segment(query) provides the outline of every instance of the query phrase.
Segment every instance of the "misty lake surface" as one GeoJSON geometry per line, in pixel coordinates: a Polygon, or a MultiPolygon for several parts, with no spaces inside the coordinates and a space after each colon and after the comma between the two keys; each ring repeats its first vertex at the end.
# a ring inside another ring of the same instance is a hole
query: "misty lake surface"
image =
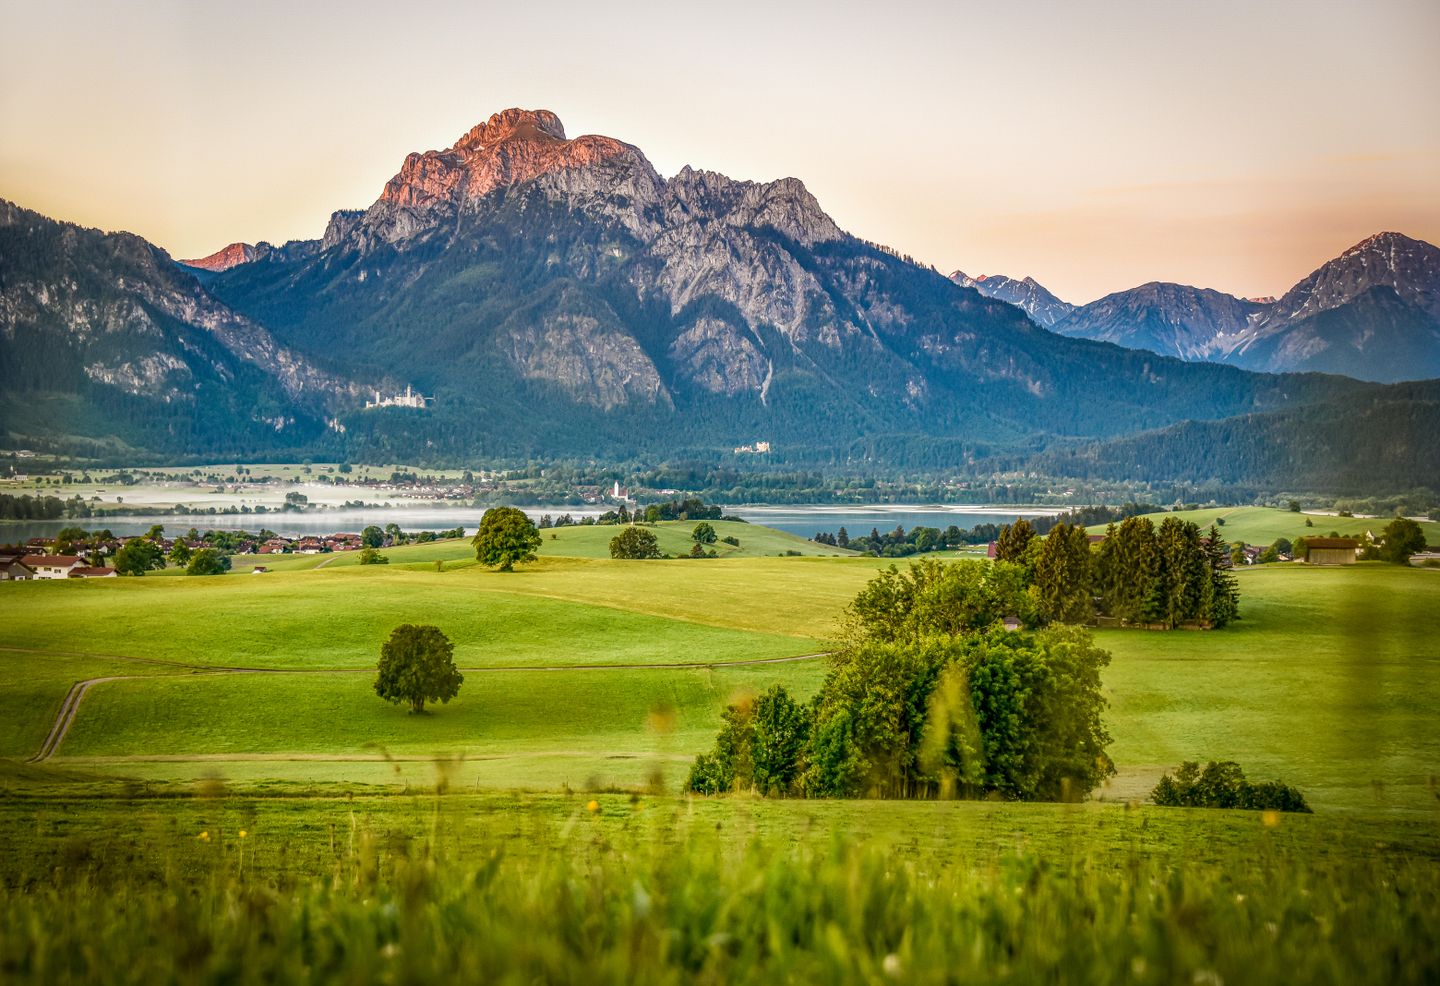
{"type": "MultiPolygon", "coordinates": [[[[0,543],[31,537],[51,535],[68,526],[90,529],[108,529],[118,536],[145,534],[156,523],[164,526],[168,535],[183,533],[190,528],[256,531],[263,527],[285,536],[359,531],[366,526],[395,523],[407,531],[451,529],[462,526],[472,534],[486,509],[473,507],[419,506],[357,509],[338,508],[229,515],[192,514],[149,517],[114,516],[68,520],[0,521],[0,543]]],[[[851,536],[917,526],[945,528],[953,524],[963,529],[986,523],[1004,524],[1020,517],[1052,516],[1062,510],[1058,507],[983,505],[783,505],[739,505],[722,507],[727,514],[809,538],[822,531],[833,533],[843,526],[851,536]]],[[[555,518],[567,513],[574,517],[597,516],[614,506],[567,507],[525,506],[524,511],[536,521],[547,514],[555,518]]]]}

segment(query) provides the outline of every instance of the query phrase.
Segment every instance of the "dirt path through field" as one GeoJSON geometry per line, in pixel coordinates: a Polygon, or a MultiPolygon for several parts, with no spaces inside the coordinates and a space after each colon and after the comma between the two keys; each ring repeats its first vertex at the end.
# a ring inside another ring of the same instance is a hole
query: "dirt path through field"
{"type": "MultiPolygon", "coordinates": [[[[135,657],[41,650],[15,647],[0,647],[0,651],[47,654],[152,664],[182,669],[183,673],[147,675],[109,675],[80,680],[72,684],[50,729],[39,750],[27,762],[36,763],[51,759],[62,743],[78,714],[82,700],[93,686],[113,681],[184,677],[209,677],[240,674],[309,675],[342,674],[374,674],[375,668],[264,668],[209,666],[135,657]]],[[[560,665],[467,667],[458,669],[466,674],[533,672],[683,670],[717,669],[809,661],[826,657],[828,651],[783,657],[714,662],[626,663],[560,665]]],[[[263,755],[195,755],[170,757],[165,755],[137,755],[115,759],[169,761],[216,759],[307,759],[293,755],[270,757],[263,755]]],[[[316,755],[313,759],[342,759],[316,755]]],[[[101,758],[93,762],[103,762],[110,758],[101,758]]]]}

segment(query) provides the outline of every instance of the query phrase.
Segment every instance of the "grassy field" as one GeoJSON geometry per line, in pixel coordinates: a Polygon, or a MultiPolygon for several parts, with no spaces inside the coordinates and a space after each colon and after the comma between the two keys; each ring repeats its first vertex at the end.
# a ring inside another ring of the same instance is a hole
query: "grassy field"
{"type": "MultiPolygon", "coordinates": [[[[1269,507],[1221,507],[1147,515],[1157,524],[1166,517],[1175,517],[1195,523],[1203,529],[1218,523],[1225,539],[1232,542],[1241,541],[1247,544],[1268,545],[1282,537],[1292,540],[1302,536],[1325,536],[1333,531],[1344,537],[1358,537],[1368,531],[1378,535],[1391,518],[1349,518],[1319,514],[1298,513],[1269,507]],[[1314,526],[1306,527],[1307,519],[1314,526]]],[[[1422,520],[1421,525],[1431,543],[1440,543],[1440,523],[1422,520]]],[[[1089,528],[1091,533],[1104,533],[1106,524],[1089,528]]]]}
{"type": "Polygon", "coordinates": [[[1440,688],[1440,573],[1365,562],[1354,567],[1329,569],[1294,565],[1265,566],[1240,573],[1242,620],[1217,633],[1100,631],[1097,638],[1115,657],[1105,679],[1112,703],[1113,756],[1124,769],[1114,788],[1117,795],[1142,795],[1166,768],[1183,759],[1233,759],[1266,776],[1276,776],[1302,787],[1316,804],[1360,808],[1402,807],[1434,811],[1440,770],[1440,739],[1432,725],[1440,688]]]}
{"type": "Polygon", "coordinates": [[[400,622],[438,624],[455,642],[457,663],[465,667],[539,665],[721,662],[792,655],[815,650],[819,642],[808,636],[780,632],[774,618],[727,622],[723,607],[690,606],[688,618],[650,615],[643,601],[628,609],[623,580],[586,580],[584,568],[499,574],[470,569],[443,573],[357,566],[348,570],[219,578],[93,580],[82,584],[35,581],[6,586],[6,599],[18,612],[5,629],[4,645],[41,651],[57,648],[107,656],[159,658],[207,666],[323,669],[373,667],[381,640],[400,622]],[[550,592],[563,581],[575,599],[550,592]],[[79,620],[84,632],[66,632],[65,624],[79,620]]]}
{"type": "MultiPolygon", "coordinates": [[[[848,600],[883,563],[871,558],[763,557],[637,562],[551,555],[512,574],[491,573],[466,561],[468,545],[459,542],[395,549],[396,562],[205,579],[128,579],[78,583],[28,583],[4,587],[14,615],[5,625],[0,662],[17,686],[0,695],[0,756],[33,754],[73,680],[112,673],[148,675],[94,687],[57,755],[59,763],[177,784],[214,771],[245,782],[420,784],[432,753],[464,757],[458,783],[485,788],[644,787],[661,768],[668,786],[680,784],[687,759],[708,746],[724,705],[738,693],[781,682],[803,696],[817,688],[823,661],[692,670],[472,672],[458,700],[418,720],[373,698],[369,675],[380,640],[400,621],[435,622],[455,640],[457,662],[469,669],[607,664],[716,664],[810,654],[824,649],[848,600]],[[182,669],[113,664],[110,657],[159,659],[212,668],[243,667],[303,670],[287,675],[196,675],[182,669]],[[650,714],[660,708],[674,713],[674,730],[659,734],[650,714]],[[438,572],[432,558],[406,555],[458,554],[438,572]]],[[[1143,799],[1163,771],[1186,759],[1235,759],[1256,776],[1297,784],[1324,809],[1434,811],[1440,750],[1428,713],[1440,700],[1440,659],[1430,642],[1440,637],[1440,579],[1436,573],[1368,563],[1345,570],[1279,566],[1240,572],[1244,620],[1218,633],[1102,631],[1099,639],[1115,656],[1105,675],[1118,776],[1096,794],[1110,800],[1143,799]]]]}
{"type": "Polygon", "coordinates": [[[1395,818],[1342,820],[1100,806],[786,802],[574,795],[251,798],[227,796],[182,801],[32,797],[0,801],[0,963],[8,982],[338,981],[633,982],[1320,982],[1429,983],[1440,970],[1440,946],[1428,931],[1440,905],[1440,841],[1433,826],[1395,818]]]}
{"type": "Polygon", "coordinates": [[[464,541],[395,549],[387,567],[296,558],[266,574],[1,585],[0,670],[0,903],[0,977],[7,982],[541,981],[718,983],[791,981],[1436,982],[1440,969],[1434,926],[1440,911],[1440,737],[1432,724],[1440,696],[1440,573],[1368,563],[1337,570],[1278,565],[1239,572],[1243,620],[1218,633],[1099,631],[1114,660],[1104,675],[1118,776],[1085,805],[693,799],[677,795],[694,754],[710,746],[725,704],[779,682],[803,698],[819,688],[824,659],[722,666],[725,662],[803,656],[824,648],[842,608],[883,563],[859,557],[774,557],[764,536],[750,537],[755,556],[623,563],[596,556],[604,529],[549,540],[543,559],[510,575],[476,568],[464,541]],[[373,696],[371,671],[381,638],[399,621],[434,622],[450,633],[467,678],[457,699],[418,718],[373,696]],[[1255,779],[1277,777],[1302,788],[1315,816],[1161,809],[1139,804],[1160,773],[1185,759],[1237,759],[1255,779]],[[17,762],[37,751],[72,683],[95,677],[55,758],[34,765],[17,762]]]}

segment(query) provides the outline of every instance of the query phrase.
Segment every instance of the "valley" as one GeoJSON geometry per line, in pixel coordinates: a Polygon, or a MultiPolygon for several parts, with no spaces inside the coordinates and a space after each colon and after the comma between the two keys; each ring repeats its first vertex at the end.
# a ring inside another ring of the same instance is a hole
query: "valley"
{"type": "MultiPolygon", "coordinates": [[[[494,788],[643,787],[658,765],[673,791],[689,759],[707,745],[724,703],[777,682],[804,696],[818,687],[844,606],[885,561],[871,558],[746,557],[625,563],[600,556],[613,528],[562,528],[535,565],[507,576],[483,570],[464,541],[388,549],[390,565],[366,568],[343,556],[321,569],[313,556],[278,562],[267,575],[3,585],[10,619],[0,655],[9,681],[5,756],[22,759],[36,752],[73,681],[120,675],[94,687],[47,765],[176,783],[218,773],[235,782],[418,784],[435,756],[457,757],[457,784],[494,788]],[[390,626],[414,618],[438,624],[456,641],[456,662],[468,675],[459,699],[415,720],[368,695],[376,646],[390,626]],[[657,707],[672,710],[675,724],[663,733],[646,724],[657,707]],[[83,640],[53,630],[68,623],[87,627],[83,640]]],[[[1434,811],[1431,773],[1440,754],[1423,726],[1437,677],[1425,642],[1433,632],[1436,572],[1367,564],[1343,571],[1274,564],[1240,572],[1242,620],[1215,633],[1097,632],[1115,661],[1104,677],[1119,776],[1097,794],[1103,800],[1142,799],[1162,771],[1190,756],[1229,758],[1300,784],[1319,809],[1434,811]],[[1317,748],[1310,732],[1331,738],[1317,748]]],[[[788,538],[752,525],[725,525],[752,538],[788,538]]],[[[688,524],[660,524],[661,535],[688,539],[688,524]]]]}
{"type": "Polygon", "coordinates": [[[7,4],[0,105],[0,986],[742,986],[746,984],[1235,986],[1440,984],[1440,161],[1440,6],[1404,0],[1206,4],[672,4],[116,4],[7,4]]]}

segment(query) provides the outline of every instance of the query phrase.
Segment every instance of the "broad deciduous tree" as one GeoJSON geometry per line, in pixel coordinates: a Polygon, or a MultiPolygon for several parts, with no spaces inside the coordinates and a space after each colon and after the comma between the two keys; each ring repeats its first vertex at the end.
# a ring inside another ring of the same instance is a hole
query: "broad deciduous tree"
{"type": "Polygon", "coordinates": [[[496,567],[503,572],[512,571],[515,564],[534,561],[542,540],[537,528],[521,510],[511,507],[496,507],[487,510],[472,541],[478,562],[490,567],[496,567]]]}
{"type": "Polygon", "coordinates": [[[615,559],[652,559],[661,557],[657,538],[653,532],[640,527],[628,527],[612,538],[609,544],[610,556],[615,559]]]}
{"type": "Polygon", "coordinates": [[[453,644],[436,626],[404,624],[395,628],[382,647],[374,689],[381,698],[396,704],[407,703],[413,713],[423,712],[426,701],[446,703],[457,694],[464,678],[453,662],[453,644]]]}

